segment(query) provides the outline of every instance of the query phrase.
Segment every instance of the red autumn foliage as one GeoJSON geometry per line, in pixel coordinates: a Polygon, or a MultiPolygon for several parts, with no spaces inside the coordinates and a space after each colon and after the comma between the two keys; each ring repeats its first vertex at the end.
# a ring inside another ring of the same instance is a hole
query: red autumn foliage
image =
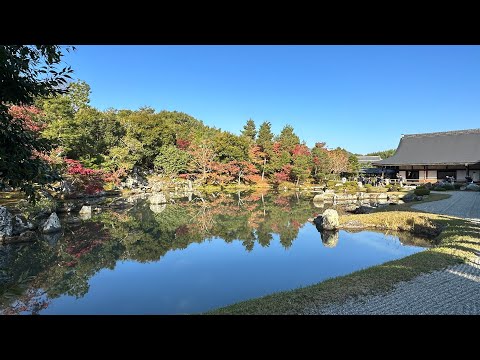
{"type": "Polygon", "coordinates": [[[302,155],[309,156],[311,155],[311,153],[309,149],[306,145],[300,144],[296,144],[292,152],[293,157],[302,155]]]}
{"type": "Polygon", "coordinates": [[[104,180],[103,176],[104,174],[102,170],[97,170],[86,168],[77,160],[70,159],[66,158],[65,162],[67,165],[67,174],[73,178],[73,182],[76,186],[79,191],[84,192],[88,194],[95,194],[103,190],[104,180]]]}
{"type": "Polygon", "coordinates": [[[176,141],[176,145],[179,149],[184,150],[185,150],[190,146],[191,142],[189,140],[178,138],[176,141]]]}
{"type": "Polygon", "coordinates": [[[39,120],[39,115],[43,114],[41,110],[34,106],[22,106],[12,105],[9,109],[9,114],[13,117],[15,121],[21,122],[23,129],[31,131],[38,132],[46,128],[46,124],[39,120]]]}

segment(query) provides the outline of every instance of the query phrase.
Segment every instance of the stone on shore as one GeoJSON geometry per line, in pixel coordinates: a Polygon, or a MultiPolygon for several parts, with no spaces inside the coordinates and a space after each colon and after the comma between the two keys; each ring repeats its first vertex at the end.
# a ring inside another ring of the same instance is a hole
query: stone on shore
{"type": "Polygon", "coordinates": [[[61,226],[60,221],[56,213],[54,211],[47,220],[43,227],[42,232],[45,234],[55,233],[60,231],[61,230],[61,226]]]}
{"type": "Polygon", "coordinates": [[[339,226],[339,218],[338,213],[336,210],[332,209],[329,209],[325,210],[322,216],[322,220],[321,227],[324,230],[336,230],[339,226]]]}

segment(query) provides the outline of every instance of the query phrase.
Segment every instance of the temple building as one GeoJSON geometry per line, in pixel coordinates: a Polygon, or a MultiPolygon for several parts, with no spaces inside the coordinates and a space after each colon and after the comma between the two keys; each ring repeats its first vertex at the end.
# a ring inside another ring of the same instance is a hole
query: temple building
{"type": "Polygon", "coordinates": [[[480,182],[480,129],[465,130],[406,135],[402,135],[397,150],[392,157],[375,162],[371,165],[378,167],[394,169],[408,182],[434,182],[451,177],[460,182],[466,181],[466,177],[471,177],[474,182],[480,182]]]}

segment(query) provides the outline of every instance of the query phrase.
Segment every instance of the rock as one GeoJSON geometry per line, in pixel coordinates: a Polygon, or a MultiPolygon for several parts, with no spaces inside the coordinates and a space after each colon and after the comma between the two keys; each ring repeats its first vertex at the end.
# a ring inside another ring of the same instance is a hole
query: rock
{"type": "Polygon", "coordinates": [[[460,189],[461,191],[465,191],[466,190],[466,186],[461,186],[460,189]]]}
{"type": "Polygon", "coordinates": [[[150,208],[151,211],[158,214],[159,213],[163,212],[166,208],[166,204],[150,204],[149,208],[150,208]]]}
{"type": "Polygon", "coordinates": [[[323,193],[322,194],[318,194],[314,196],[313,201],[315,203],[324,202],[324,198],[323,193]]]}
{"type": "Polygon", "coordinates": [[[24,216],[20,215],[16,215],[13,219],[13,228],[12,235],[18,235],[29,230],[31,230],[35,228],[35,227],[32,223],[27,221],[27,220],[24,216]]]}
{"type": "Polygon", "coordinates": [[[167,200],[165,194],[161,193],[157,193],[149,197],[149,202],[154,205],[163,204],[167,203],[167,200]]]}
{"type": "Polygon", "coordinates": [[[56,213],[55,212],[50,215],[50,216],[44,225],[42,231],[45,234],[55,233],[60,231],[61,230],[61,226],[60,221],[56,213]]]}
{"type": "Polygon", "coordinates": [[[346,212],[350,212],[355,213],[358,208],[358,206],[354,204],[349,204],[344,207],[344,209],[346,212]]]}
{"type": "Polygon", "coordinates": [[[423,196],[416,196],[415,199],[417,201],[422,201],[423,200],[423,196]]]}
{"type": "Polygon", "coordinates": [[[367,214],[372,212],[374,208],[372,206],[366,205],[362,205],[356,209],[355,214],[367,214]]]}
{"type": "Polygon", "coordinates": [[[480,191],[480,186],[472,183],[473,184],[469,184],[466,186],[466,190],[471,191],[480,191]]]}
{"type": "Polygon", "coordinates": [[[124,186],[127,188],[131,189],[143,187],[148,185],[148,183],[144,178],[139,175],[134,173],[133,175],[127,177],[124,183],[124,186]]]}
{"type": "Polygon", "coordinates": [[[405,202],[410,202],[414,201],[416,197],[413,193],[408,193],[410,194],[407,194],[401,199],[405,202]]]}
{"type": "Polygon", "coordinates": [[[338,242],[339,238],[339,232],[337,231],[331,231],[325,230],[320,232],[321,239],[324,246],[330,248],[332,248],[336,246],[338,242]]]}
{"type": "Polygon", "coordinates": [[[313,203],[314,207],[319,208],[324,208],[325,204],[324,202],[315,202],[313,203]]]}
{"type": "Polygon", "coordinates": [[[320,230],[322,225],[322,215],[320,215],[318,216],[313,219],[313,223],[317,226],[317,230],[318,228],[320,232],[320,230]]]}
{"type": "Polygon", "coordinates": [[[91,211],[90,213],[83,213],[79,214],[79,218],[82,220],[87,220],[91,219],[92,215],[91,211]]]}
{"type": "Polygon", "coordinates": [[[0,237],[7,236],[12,236],[13,232],[13,218],[12,214],[8,211],[6,207],[0,206],[0,237]]]}
{"type": "Polygon", "coordinates": [[[334,230],[338,228],[339,224],[339,220],[338,213],[336,210],[332,209],[328,209],[326,210],[325,210],[322,216],[322,226],[321,226],[323,230],[334,230]]]}
{"type": "Polygon", "coordinates": [[[92,214],[92,206],[88,205],[84,205],[84,207],[83,205],[79,212],[80,215],[92,214]]]}

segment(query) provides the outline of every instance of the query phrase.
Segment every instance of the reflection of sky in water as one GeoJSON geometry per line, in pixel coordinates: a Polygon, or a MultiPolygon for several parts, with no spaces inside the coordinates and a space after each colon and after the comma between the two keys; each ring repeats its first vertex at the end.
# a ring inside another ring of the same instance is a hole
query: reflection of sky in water
{"type": "Polygon", "coordinates": [[[170,251],[158,261],[144,264],[132,261],[118,261],[114,270],[103,269],[89,280],[90,289],[83,298],[64,296],[52,300],[50,306],[41,313],[48,314],[163,314],[199,312],[251,298],[265,295],[277,291],[286,290],[312,284],[333,277],[350,273],[357,270],[410,255],[422,250],[422,248],[402,245],[396,237],[373,232],[349,233],[341,230],[339,240],[335,247],[327,247],[322,243],[320,235],[314,226],[308,223],[300,229],[298,236],[290,248],[286,249],[280,244],[278,235],[273,235],[273,239],[268,247],[263,247],[256,242],[251,252],[247,252],[240,241],[226,243],[221,239],[215,239],[201,243],[192,243],[186,249],[170,251]]]}

